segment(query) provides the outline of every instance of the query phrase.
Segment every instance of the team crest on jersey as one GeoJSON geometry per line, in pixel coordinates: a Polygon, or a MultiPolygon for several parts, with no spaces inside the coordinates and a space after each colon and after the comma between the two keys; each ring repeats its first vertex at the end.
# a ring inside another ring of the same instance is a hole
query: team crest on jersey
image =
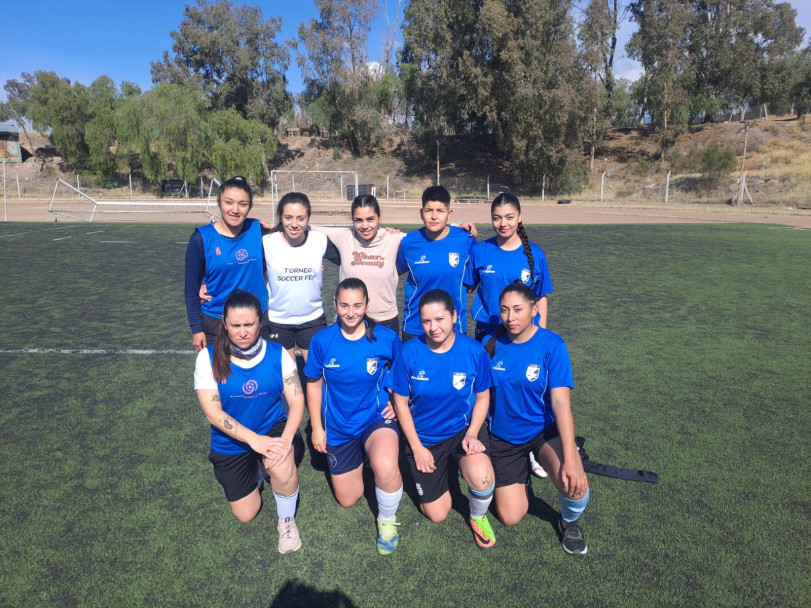
{"type": "Polygon", "coordinates": [[[524,268],[521,272],[521,282],[526,285],[528,285],[531,277],[529,269],[524,268]]]}
{"type": "Polygon", "coordinates": [[[366,367],[368,375],[373,375],[377,372],[378,360],[375,356],[375,358],[367,358],[367,363],[366,367]]]}
{"type": "Polygon", "coordinates": [[[449,252],[448,257],[449,265],[454,268],[458,266],[460,259],[459,253],[453,252],[449,252]]]}
{"type": "Polygon", "coordinates": [[[538,379],[540,370],[540,366],[536,364],[528,364],[525,375],[529,382],[533,382],[538,379]]]}
{"type": "Polygon", "coordinates": [[[250,395],[256,391],[258,387],[258,384],[255,380],[251,379],[244,384],[242,388],[244,395],[250,395]]]}
{"type": "Polygon", "coordinates": [[[466,373],[460,372],[454,372],[453,377],[453,385],[455,389],[460,390],[465,386],[466,378],[466,373]]]}
{"type": "Polygon", "coordinates": [[[236,252],[235,256],[238,261],[244,261],[248,256],[249,255],[247,250],[243,248],[244,249],[240,249],[236,252]]]}

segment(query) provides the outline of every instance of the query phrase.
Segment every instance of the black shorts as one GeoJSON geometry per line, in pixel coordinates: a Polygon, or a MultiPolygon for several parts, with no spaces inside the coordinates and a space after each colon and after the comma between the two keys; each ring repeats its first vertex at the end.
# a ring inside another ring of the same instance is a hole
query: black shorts
{"type": "Polygon", "coordinates": [[[537,435],[528,442],[516,445],[504,440],[489,432],[489,454],[494,468],[496,483],[496,488],[515,484],[526,484],[530,477],[530,466],[527,453],[531,451],[537,456],[542,446],[547,442],[559,436],[556,424],[552,423],[546,427],[537,435]]]}
{"type": "MultiPolygon", "coordinates": [[[[252,451],[235,455],[225,455],[210,450],[209,461],[213,464],[215,476],[223,488],[228,502],[234,502],[247,496],[259,486],[259,478],[265,474],[262,464],[262,455],[252,451]]],[[[303,456],[304,450],[304,444],[299,432],[297,431],[293,441],[293,453],[289,455],[298,463],[303,456]]],[[[287,423],[287,418],[281,418],[266,434],[270,437],[280,437],[287,423]]]]}
{"type": "Polygon", "coordinates": [[[354,438],[343,444],[336,446],[327,444],[327,461],[330,475],[340,475],[354,470],[364,462],[365,450],[365,445],[372,433],[381,428],[387,428],[393,430],[399,438],[400,429],[396,419],[378,419],[370,424],[359,437],[354,438]]]}
{"type": "Polygon", "coordinates": [[[403,330],[402,332],[401,339],[403,343],[405,343],[412,339],[417,338],[425,334],[412,334],[408,333],[403,330]]]}
{"type": "Polygon", "coordinates": [[[400,329],[399,318],[396,316],[392,318],[385,320],[379,320],[375,319],[376,323],[379,325],[387,327],[391,329],[399,335],[400,333],[400,329]]]}
{"type": "MultiPolygon", "coordinates": [[[[438,499],[449,490],[449,476],[456,473],[460,460],[467,455],[461,444],[468,429],[464,429],[455,435],[432,446],[427,446],[434,458],[435,469],[434,473],[423,473],[417,470],[413,452],[409,444],[405,441],[405,456],[421,503],[429,503],[438,499]]],[[[484,445],[486,449],[485,455],[489,453],[488,440],[488,435],[484,424],[477,437],[484,445]]]]}
{"type": "Polygon", "coordinates": [[[325,313],[316,319],[299,324],[287,324],[275,323],[266,318],[269,329],[269,340],[279,343],[287,350],[291,349],[297,346],[301,349],[309,349],[310,342],[313,336],[319,331],[327,326],[325,313]]]}

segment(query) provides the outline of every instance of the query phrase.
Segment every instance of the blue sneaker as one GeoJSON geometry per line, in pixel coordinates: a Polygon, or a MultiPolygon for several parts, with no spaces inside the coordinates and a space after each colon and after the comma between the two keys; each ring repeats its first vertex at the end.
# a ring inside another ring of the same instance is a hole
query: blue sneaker
{"type": "Polygon", "coordinates": [[[377,540],[377,550],[380,555],[387,555],[393,553],[397,546],[399,540],[399,536],[396,527],[400,525],[395,518],[385,520],[378,517],[377,522],[378,533],[377,540]]]}

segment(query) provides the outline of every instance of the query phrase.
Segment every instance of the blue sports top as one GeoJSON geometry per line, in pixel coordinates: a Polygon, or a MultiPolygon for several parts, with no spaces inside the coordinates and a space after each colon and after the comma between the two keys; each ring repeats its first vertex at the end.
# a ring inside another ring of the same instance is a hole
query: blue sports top
{"type": "Polygon", "coordinates": [[[399,395],[409,397],[409,406],[420,442],[425,446],[430,446],[449,438],[468,427],[477,394],[488,390],[492,385],[489,360],[486,352],[480,344],[468,336],[456,334],[454,343],[449,351],[437,354],[428,347],[423,336],[409,340],[403,346],[400,357],[396,360],[387,381],[387,387],[399,395]]]}
{"type": "Polygon", "coordinates": [[[311,342],[303,374],[309,378],[323,378],[322,405],[322,419],[328,445],[338,446],[360,436],[371,423],[382,418],[381,412],[389,403],[389,394],[383,385],[392,363],[400,353],[402,342],[396,333],[388,328],[377,324],[374,329],[376,340],[371,342],[364,337],[357,340],[349,340],[341,333],[340,324],[336,323],[317,332],[311,342]]]}
{"type": "Polygon", "coordinates": [[[215,318],[221,318],[225,300],[235,289],[241,289],[252,293],[258,297],[263,312],[267,310],[268,295],[264,272],[261,225],[257,219],[247,218],[242,232],[235,237],[226,237],[217,232],[213,224],[198,227],[191,236],[186,250],[184,294],[189,324],[193,333],[202,332],[202,313],[215,318]],[[212,295],[212,301],[201,304],[199,298],[199,288],[202,283],[206,284],[208,294],[212,295]]]}
{"type": "MultiPolygon", "coordinates": [[[[241,425],[261,435],[266,434],[278,421],[286,417],[281,397],[284,389],[281,365],[282,347],[279,343],[265,341],[265,353],[263,359],[253,367],[247,369],[231,363],[231,374],[225,383],[217,383],[223,411],[234,418],[241,425]]],[[[211,450],[217,453],[228,455],[242,454],[251,450],[249,445],[231,437],[212,425],[211,430],[211,450]]],[[[206,347],[213,366],[214,344],[206,347]]]]}
{"type": "Polygon", "coordinates": [[[511,342],[505,334],[498,338],[494,355],[491,359],[493,381],[495,386],[495,398],[491,401],[490,416],[490,429],[492,433],[509,442],[517,445],[527,442],[555,421],[550,398],[550,389],[567,386],[574,388],[571,364],[565,343],[559,335],[539,327],[533,336],[526,342],[518,344],[511,342]]]}
{"type": "Polygon", "coordinates": [[[467,330],[467,294],[463,282],[466,267],[469,261],[472,248],[476,241],[463,229],[449,225],[449,232],[443,239],[433,240],[426,238],[424,228],[407,234],[402,240],[398,250],[396,266],[399,274],[408,271],[404,292],[403,328],[406,333],[420,335],[424,334],[419,315],[419,301],[423,294],[432,289],[442,289],[450,294],[458,315],[458,321],[455,327],[456,334],[464,334],[467,330]]]}
{"type": "Polygon", "coordinates": [[[531,288],[538,298],[554,292],[548,266],[544,252],[535,243],[530,243],[535,268],[530,272],[527,258],[522,247],[509,251],[502,249],[498,244],[496,237],[477,243],[473,248],[471,262],[468,266],[464,280],[465,285],[478,285],[471,309],[471,313],[475,321],[494,330],[501,324],[499,312],[499,297],[502,289],[517,279],[531,288]]]}

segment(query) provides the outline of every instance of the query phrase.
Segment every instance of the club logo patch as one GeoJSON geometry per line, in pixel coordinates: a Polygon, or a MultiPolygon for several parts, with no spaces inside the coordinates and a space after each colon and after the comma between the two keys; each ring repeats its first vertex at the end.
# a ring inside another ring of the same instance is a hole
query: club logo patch
{"type": "Polygon", "coordinates": [[[250,395],[256,391],[258,387],[258,384],[255,380],[251,379],[244,384],[242,388],[244,395],[250,395]]]}
{"type": "Polygon", "coordinates": [[[424,493],[424,492],[420,484],[418,483],[415,484],[418,493],[421,497],[424,493]]]}
{"type": "Polygon", "coordinates": [[[525,375],[528,381],[533,382],[538,379],[540,370],[540,366],[536,364],[528,364],[525,375]]]}
{"type": "Polygon", "coordinates": [[[449,252],[448,257],[449,265],[454,268],[458,266],[460,258],[459,253],[449,252]]]}
{"type": "Polygon", "coordinates": [[[369,375],[373,375],[376,373],[378,365],[378,358],[367,358],[366,370],[369,375]]]}
{"type": "Polygon", "coordinates": [[[453,385],[456,390],[461,390],[465,386],[466,378],[466,373],[458,372],[453,373],[453,385]]]}
{"type": "Polygon", "coordinates": [[[235,256],[238,261],[243,261],[248,258],[248,251],[245,249],[240,249],[236,252],[235,256]]]}
{"type": "Polygon", "coordinates": [[[529,285],[530,279],[531,278],[530,271],[529,269],[522,269],[521,274],[521,282],[526,285],[529,285]]]}
{"type": "Polygon", "coordinates": [[[335,455],[329,452],[328,451],[327,456],[328,466],[330,470],[332,470],[338,465],[338,461],[335,455]]]}

